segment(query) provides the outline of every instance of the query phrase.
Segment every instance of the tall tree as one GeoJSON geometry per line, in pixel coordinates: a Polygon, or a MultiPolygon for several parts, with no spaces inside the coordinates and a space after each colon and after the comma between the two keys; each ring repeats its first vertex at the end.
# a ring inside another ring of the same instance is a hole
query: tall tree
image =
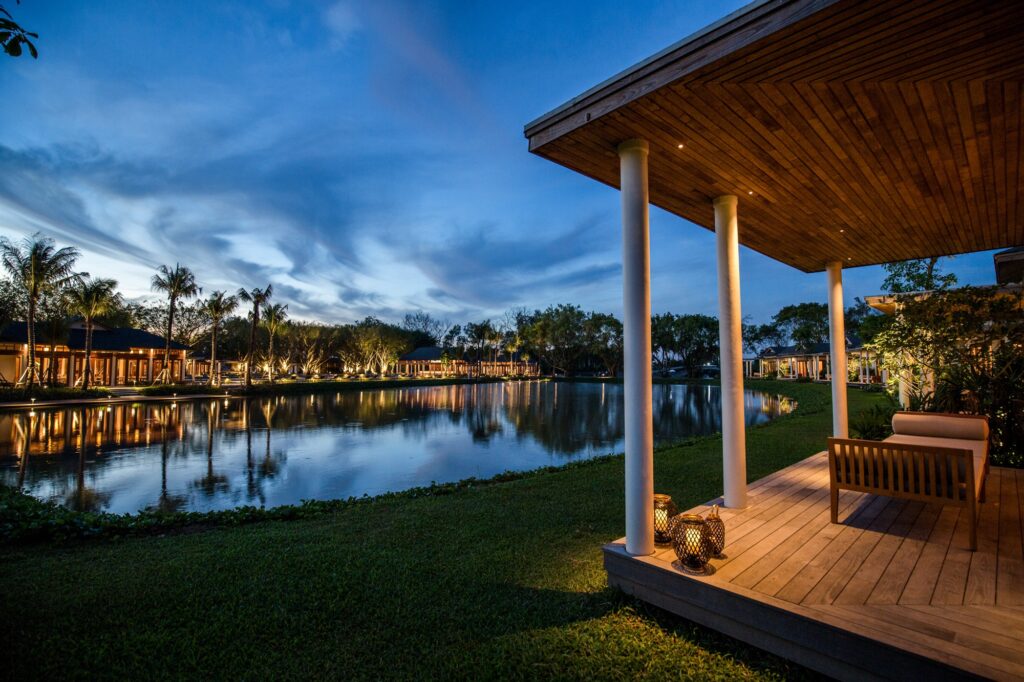
{"type": "Polygon", "coordinates": [[[83,378],[83,389],[89,389],[91,377],[91,359],[93,332],[96,318],[100,317],[115,309],[119,302],[119,296],[116,291],[117,282],[111,279],[85,278],[69,290],[67,296],[70,312],[81,316],[85,325],[85,360],[83,378]]]}
{"type": "Polygon", "coordinates": [[[680,358],[690,377],[694,377],[698,375],[702,366],[715,360],[719,352],[719,330],[718,321],[715,317],[698,314],[685,314],[677,317],[674,325],[675,337],[675,352],[680,358]]]}
{"type": "Polygon", "coordinates": [[[265,308],[262,323],[267,332],[269,337],[268,350],[268,379],[270,383],[274,383],[274,375],[276,363],[275,346],[275,338],[286,323],[288,315],[287,312],[288,306],[276,303],[265,308]]]}
{"type": "Polygon", "coordinates": [[[73,269],[79,255],[78,250],[70,246],[57,249],[52,239],[37,233],[16,243],[5,237],[0,238],[0,256],[4,267],[21,290],[26,302],[29,363],[27,383],[29,391],[33,388],[37,380],[35,343],[36,339],[35,328],[37,309],[41,295],[62,289],[77,280],[78,276],[73,269]]]}
{"type": "Polygon", "coordinates": [[[210,373],[208,384],[212,386],[220,384],[219,373],[217,369],[217,352],[218,334],[222,321],[238,307],[238,299],[234,296],[227,295],[225,291],[214,291],[203,303],[203,309],[210,320],[211,328],[210,373]]]}
{"type": "Polygon", "coordinates": [[[253,288],[250,292],[240,288],[237,293],[237,297],[241,301],[252,304],[253,308],[250,317],[250,324],[248,350],[246,358],[245,383],[246,388],[251,387],[251,370],[254,359],[256,330],[260,323],[260,308],[269,301],[273,294],[272,284],[268,284],[265,289],[253,288]]]}
{"type": "Polygon", "coordinates": [[[593,312],[588,317],[584,324],[584,328],[590,352],[601,360],[610,376],[616,378],[623,362],[623,325],[617,318],[608,314],[593,312]]]}
{"type": "Polygon", "coordinates": [[[815,344],[827,342],[829,333],[828,314],[828,305],[821,303],[811,303],[792,304],[784,307],[773,317],[773,323],[799,350],[806,351],[815,344]]]}
{"type": "Polygon", "coordinates": [[[37,323],[37,335],[39,340],[49,347],[49,360],[46,375],[46,382],[52,386],[56,384],[57,373],[56,352],[57,345],[66,345],[70,329],[68,301],[64,291],[60,291],[50,295],[46,295],[41,298],[37,313],[40,319],[37,323]]]}
{"type": "Polygon", "coordinates": [[[161,265],[151,281],[152,290],[163,292],[167,294],[169,306],[168,312],[165,345],[165,350],[161,374],[165,374],[168,384],[173,378],[170,372],[170,353],[176,305],[180,299],[189,299],[201,293],[201,289],[197,286],[193,272],[188,268],[176,263],[173,269],[165,265],[161,265]]]}
{"type": "Polygon", "coordinates": [[[890,293],[906,293],[928,291],[940,291],[949,289],[957,283],[957,276],[952,273],[944,273],[939,266],[940,257],[932,257],[927,259],[910,260],[892,263],[883,264],[883,268],[887,274],[882,286],[884,290],[890,293]]]}

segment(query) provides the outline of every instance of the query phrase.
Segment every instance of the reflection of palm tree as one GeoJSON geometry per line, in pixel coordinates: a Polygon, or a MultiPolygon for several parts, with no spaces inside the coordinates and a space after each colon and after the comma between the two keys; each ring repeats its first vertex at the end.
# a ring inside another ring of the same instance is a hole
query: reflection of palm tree
{"type": "Polygon", "coordinates": [[[89,411],[83,407],[80,411],[81,428],[79,452],[75,491],[69,496],[66,505],[77,511],[87,511],[91,512],[100,511],[109,498],[109,493],[102,494],[95,490],[85,487],[85,466],[88,447],[89,419],[89,411]]]}
{"type": "Polygon", "coordinates": [[[167,466],[169,455],[169,447],[167,437],[167,413],[168,407],[165,405],[160,407],[161,447],[161,490],[156,507],[157,511],[170,513],[175,512],[182,508],[186,502],[186,496],[173,495],[169,494],[167,483],[167,466]]]}
{"type": "Polygon", "coordinates": [[[207,411],[207,470],[206,475],[195,482],[196,487],[210,498],[219,493],[227,492],[229,487],[227,477],[219,474],[215,474],[213,462],[213,434],[215,419],[215,413],[218,409],[218,403],[213,401],[207,411]]]}
{"type": "Polygon", "coordinates": [[[274,461],[271,454],[271,433],[273,416],[276,409],[271,400],[267,400],[261,407],[266,425],[266,446],[264,459],[260,467],[260,473],[263,478],[271,478],[276,475],[278,468],[277,462],[274,461]]]}
{"type": "Polygon", "coordinates": [[[23,425],[21,413],[15,416],[15,428],[20,433],[22,438],[20,463],[19,461],[18,483],[17,487],[20,491],[24,487],[24,482],[27,472],[31,439],[31,433],[33,429],[34,416],[34,412],[29,412],[29,422],[27,430],[23,425]]]}

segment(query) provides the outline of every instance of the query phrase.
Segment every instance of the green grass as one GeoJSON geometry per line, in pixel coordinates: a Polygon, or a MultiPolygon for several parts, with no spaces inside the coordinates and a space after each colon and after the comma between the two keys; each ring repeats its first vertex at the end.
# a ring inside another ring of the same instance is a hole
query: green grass
{"type": "MultiPolygon", "coordinates": [[[[277,521],[157,537],[91,541],[1,550],[0,639],[4,643],[6,676],[15,679],[54,677],[202,677],[215,678],[342,677],[348,679],[427,677],[491,678],[495,677],[752,679],[803,676],[804,670],[609,590],[601,564],[601,544],[621,535],[623,526],[622,457],[491,485],[471,487],[442,497],[392,497],[299,521],[277,521]]],[[[748,432],[748,465],[751,481],[822,449],[831,424],[827,386],[763,382],[750,386],[792,395],[801,405],[794,414],[748,432]]],[[[720,438],[710,437],[656,452],[656,490],[670,493],[683,509],[718,495],[721,487],[720,438]]],[[[850,391],[851,412],[856,413],[882,399],[879,395],[850,391]]]]}

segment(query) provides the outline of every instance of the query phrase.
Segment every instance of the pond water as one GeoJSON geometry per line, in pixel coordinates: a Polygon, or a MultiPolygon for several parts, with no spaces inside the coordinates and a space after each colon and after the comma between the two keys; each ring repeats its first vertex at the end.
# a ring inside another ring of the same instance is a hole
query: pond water
{"type": "MultiPolygon", "coordinates": [[[[0,481],[38,497],[81,509],[127,512],[148,508],[211,510],[243,505],[268,506],[379,493],[473,477],[486,478],[507,470],[526,470],[623,450],[623,401],[621,384],[526,382],[348,391],[284,397],[186,400],[0,412],[0,481]]],[[[655,439],[664,442],[720,430],[720,393],[713,386],[655,385],[654,390],[655,439]]],[[[745,402],[747,424],[763,423],[793,408],[788,399],[747,391],[745,402]]]]}

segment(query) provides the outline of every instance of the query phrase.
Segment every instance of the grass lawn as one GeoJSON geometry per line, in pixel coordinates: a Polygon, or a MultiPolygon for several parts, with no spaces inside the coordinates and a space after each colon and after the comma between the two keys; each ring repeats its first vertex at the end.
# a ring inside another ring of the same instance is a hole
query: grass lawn
{"type": "MultiPolygon", "coordinates": [[[[60,677],[192,677],[225,678],[333,677],[350,679],[392,677],[512,677],[617,678],[642,676],[706,679],[780,678],[806,674],[802,669],[633,600],[607,587],[599,550],[603,542],[619,537],[624,526],[622,457],[469,490],[442,497],[394,498],[306,520],[270,522],[184,534],[1,549],[0,639],[3,643],[5,677],[17,679],[60,677]]],[[[748,468],[751,481],[822,449],[831,427],[828,385],[759,382],[751,387],[790,395],[800,402],[796,413],[748,433],[748,468]]],[[[656,452],[656,490],[671,494],[683,509],[721,494],[720,437],[709,437],[656,452]]],[[[882,400],[879,394],[850,391],[851,414],[882,400]]]]}

